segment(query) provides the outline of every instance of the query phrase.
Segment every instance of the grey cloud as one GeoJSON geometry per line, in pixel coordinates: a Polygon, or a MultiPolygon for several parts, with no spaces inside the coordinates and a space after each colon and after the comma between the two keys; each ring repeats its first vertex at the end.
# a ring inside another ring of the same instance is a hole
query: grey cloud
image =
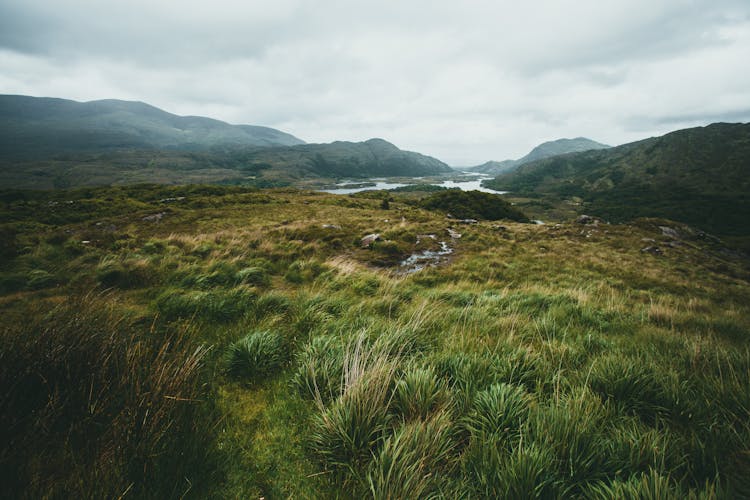
{"type": "Polygon", "coordinates": [[[142,100],[176,113],[208,115],[236,123],[260,124],[282,128],[308,141],[359,140],[380,135],[402,147],[430,154],[459,165],[521,156],[543,140],[584,135],[612,145],[668,131],[671,126],[717,119],[745,119],[741,110],[750,109],[750,71],[745,60],[750,50],[750,5],[744,0],[612,0],[538,0],[534,2],[472,1],[277,0],[270,2],[232,0],[132,1],[39,0],[4,0],[0,5],[0,92],[58,96],[83,100],[108,97],[142,100]]]}

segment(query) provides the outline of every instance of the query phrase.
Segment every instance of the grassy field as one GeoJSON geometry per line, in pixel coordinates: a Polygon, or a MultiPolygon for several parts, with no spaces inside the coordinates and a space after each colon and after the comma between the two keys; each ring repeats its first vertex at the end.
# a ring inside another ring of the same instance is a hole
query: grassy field
{"type": "Polygon", "coordinates": [[[0,193],[0,374],[1,496],[101,498],[742,498],[750,496],[750,262],[712,238],[670,221],[645,218],[622,225],[570,223],[538,225],[496,220],[465,224],[417,206],[414,193],[393,196],[386,210],[380,194],[346,197],[304,191],[209,187],[138,186],[70,191],[0,193]],[[412,253],[440,249],[443,241],[452,251],[439,265],[409,274],[399,263],[412,253]],[[364,248],[360,238],[374,232],[381,238],[364,248]]]}

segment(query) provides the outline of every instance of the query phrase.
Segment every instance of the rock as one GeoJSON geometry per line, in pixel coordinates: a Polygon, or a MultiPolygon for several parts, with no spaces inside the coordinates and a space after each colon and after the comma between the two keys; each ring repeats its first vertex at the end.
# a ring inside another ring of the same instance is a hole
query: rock
{"type": "Polygon", "coordinates": [[[676,229],[666,226],[658,226],[662,233],[662,235],[676,240],[681,239],[681,235],[676,229]]]}
{"type": "Polygon", "coordinates": [[[453,239],[458,239],[462,237],[462,235],[451,228],[447,228],[446,230],[449,236],[453,239]]]}
{"type": "Polygon", "coordinates": [[[146,216],[142,218],[143,221],[152,222],[157,222],[161,220],[166,214],[166,212],[162,212],[155,214],[146,216]]]}
{"type": "Polygon", "coordinates": [[[322,228],[326,229],[330,229],[339,230],[343,228],[339,225],[331,224],[324,224],[323,223],[322,228]]]}
{"type": "Polygon", "coordinates": [[[167,203],[171,202],[180,201],[184,200],[186,198],[183,196],[179,197],[173,197],[165,198],[158,201],[161,203],[167,203]]]}
{"type": "Polygon", "coordinates": [[[662,255],[662,250],[657,246],[648,246],[641,249],[641,253],[649,253],[653,255],[662,255]]]}
{"type": "Polygon", "coordinates": [[[587,215],[581,215],[576,219],[576,223],[580,224],[589,225],[589,224],[598,225],[601,221],[601,220],[595,217],[587,215]]]}
{"type": "Polygon", "coordinates": [[[361,238],[360,242],[362,248],[367,248],[371,247],[374,243],[378,241],[382,241],[381,235],[377,233],[373,233],[365,236],[361,238]]]}
{"type": "Polygon", "coordinates": [[[464,219],[457,221],[462,224],[476,224],[479,222],[475,219],[464,219]]]}

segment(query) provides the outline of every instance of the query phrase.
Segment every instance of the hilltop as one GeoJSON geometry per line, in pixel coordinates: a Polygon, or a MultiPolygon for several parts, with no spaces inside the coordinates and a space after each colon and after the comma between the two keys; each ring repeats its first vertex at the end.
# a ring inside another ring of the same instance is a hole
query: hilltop
{"type": "Polygon", "coordinates": [[[54,98],[43,98],[14,95],[0,95],[0,154],[3,159],[27,159],[44,158],[54,155],[87,152],[102,152],[127,149],[159,149],[201,151],[225,147],[260,147],[297,145],[305,142],[289,134],[272,128],[250,125],[232,125],[222,121],[204,117],[175,115],[145,103],[111,99],[83,102],[54,98]]]}
{"type": "Polygon", "coordinates": [[[563,154],[593,150],[606,149],[612,147],[583,137],[579,137],[574,139],[561,139],[545,142],[535,147],[528,154],[521,158],[516,160],[490,161],[478,166],[468,168],[467,170],[487,174],[496,175],[512,171],[525,164],[538,160],[563,154]]]}
{"type": "Polygon", "coordinates": [[[747,221],[750,187],[750,124],[717,123],[708,126],[687,129],[609,149],[569,154],[527,163],[514,172],[501,175],[485,184],[490,188],[511,191],[516,195],[540,199],[553,203],[564,201],[578,204],[581,210],[614,221],[624,221],[639,217],[664,217],[690,224],[720,235],[733,236],[750,236],[750,225],[747,221]]]}

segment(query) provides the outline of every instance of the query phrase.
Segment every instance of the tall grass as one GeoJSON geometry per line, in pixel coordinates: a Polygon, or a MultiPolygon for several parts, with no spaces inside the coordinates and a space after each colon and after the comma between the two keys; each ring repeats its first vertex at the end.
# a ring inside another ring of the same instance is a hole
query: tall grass
{"type": "Polygon", "coordinates": [[[212,474],[212,421],[209,394],[202,380],[201,365],[207,350],[201,346],[191,345],[184,331],[165,334],[133,323],[104,298],[87,296],[68,300],[47,313],[33,311],[27,323],[3,330],[0,336],[0,384],[4,391],[0,406],[0,466],[3,476],[0,486],[0,497],[11,498],[22,492],[31,497],[115,498],[125,494],[147,498],[175,497],[201,485],[212,474]]]}

